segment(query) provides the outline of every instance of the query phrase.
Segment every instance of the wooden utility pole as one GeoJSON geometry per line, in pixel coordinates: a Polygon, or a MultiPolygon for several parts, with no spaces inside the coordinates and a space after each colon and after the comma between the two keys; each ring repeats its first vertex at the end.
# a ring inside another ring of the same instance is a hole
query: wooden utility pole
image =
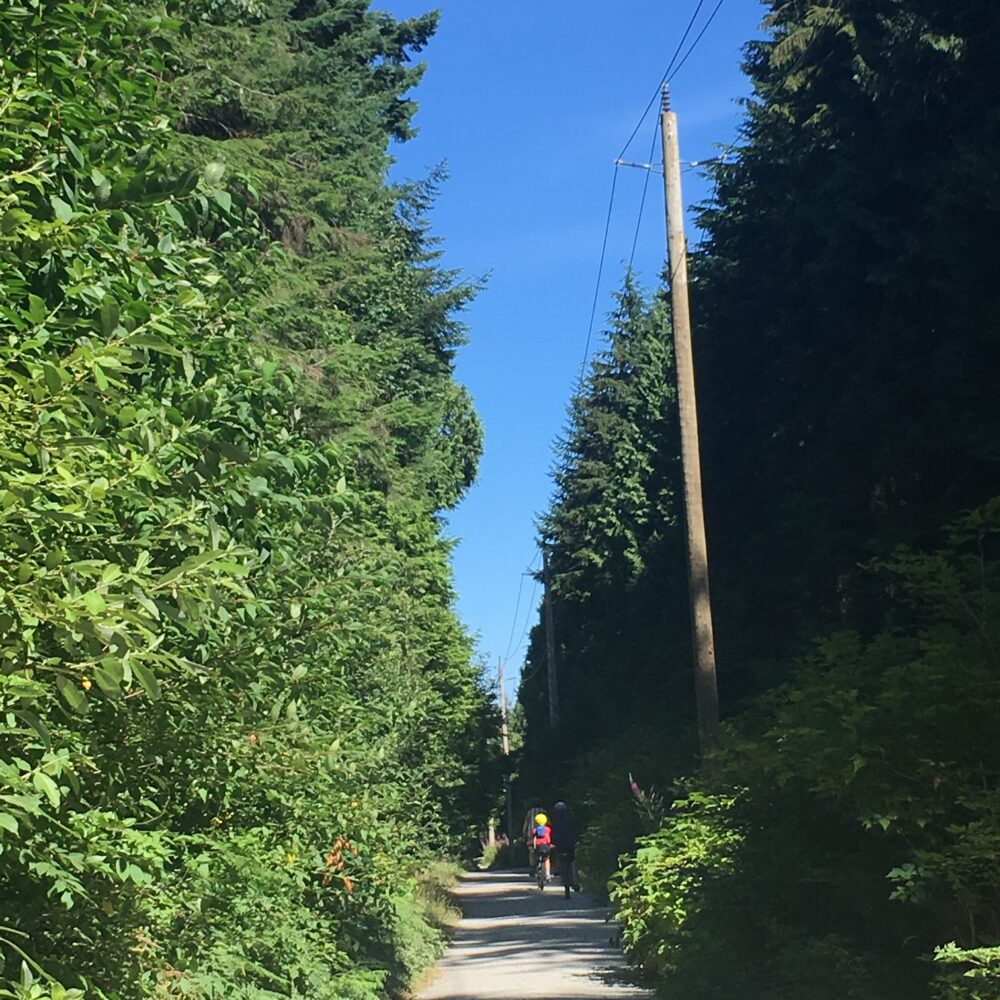
{"type": "MultiPolygon", "coordinates": [[[[510,752],[508,721],[508,710],[505,686],[504,663],[502,658],[498,658],[498,677],[499,695],[502,724],[502,746],[504,758],[509,758],[510,752]]],[[[515,833],[513,827],[513,808],[511,778],[509,771],[504,774],[506,822],[506,828],[509,845],[513,845],[515,840],[515,833]]]]}
{"type": "Polygon", "coordinates": [[[702,488],[698,422],[688,288],[687,251],[682,194],[677,115],[670,110],[669,89],[663,86],[661,119],[672,313],[686,508],[690,598],[695,666],[695,687],[700,745],[703,754],[714,744],[719,722],[719,711],[707,548],[702,488]]]}
{"type": "Polygon", "coordinates": [[[553,613],[552,591],[547,547],[543,544],[542,548],[543,560],[544,602],[546,633],[549,721],[550,729],[554,732],[559,728],[559,704],[556,654],[555,631],[553,613]]]}
{"type": "Polygon", "coordinates": [[[499,696],[502,724],[502,740],[503,756],[508,757],[510,753],[507,711],[507,702],[505,689],[504,670],[504,664],[502,659],[498,659],[498,676],[499,696]]]}

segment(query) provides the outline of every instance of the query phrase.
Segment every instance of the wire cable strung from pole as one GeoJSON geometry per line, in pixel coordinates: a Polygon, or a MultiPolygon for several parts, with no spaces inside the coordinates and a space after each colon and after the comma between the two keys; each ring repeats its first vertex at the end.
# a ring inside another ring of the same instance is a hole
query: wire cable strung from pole
{"type": "Polygon", "coordinates": [[[669,80],[671,72],[684,45],[704,5],[705,0],[699,0],[685,30],[675,50],[664,75],[664,79],[661,83],[661,85],[669,80]]]}
{"type": "Polygon", "coordinates": [[[671,72],[704,4],[705,0],[698,0],[696,7],[665,71],[642,115],[628,139],[618,159],[622,159],[644,123],[649,113],[659,98],[662,86],[670,79],[671,72]]]}
{"type": "Polygon", "coordinates": [[[520,574],[519,583],[514,614],[505,653],[503,657],[504,661],[508,660],[519,616],[520,606],[524,580],[524,575],[520,574]]]}
{"type": "Polygon", "coordinates": [[[647,105],[643,113],[618,157],[619,160],[623,159],[628,150],[645,121],[650,111],[659,97],[661,88],[667,81],[669,70],[668,68],[657,87],[657,89],[647,105]]]}
{"type": "Polygon", "coordinates": [[[613,175],[609,203],[606,218],[599,265],[583,358],[581,364],[579,379],[581,386],[584,380],[599,300],[614,206],[617,184],[619,165],[616,161],[613,175]]]}
{"type": "MultiPolygon", "coordinates": [[[[619,167],[632,143],[661,94],[662,87],[674,77],[693,52],[717,14],[724,0],[720,0],[707,21],[679,63],[678,59],[704,5],[705,0],[698,0],[687,26],[656,89],[616,160],[605,226],[597,278],[583,357],[578,381],[582,385],[586,371],[599,300],[615,199],[619,167]]],[[[648,188],[648,172],[644,184],[640,214],[629,263],[630,271],[633,264],[640,225],[648,188]]],[[[653,146],[654,152],[656,136],[654,131],[653,146]]],[[[652,151],[648,159],[652,160],[652,151]]]]}
{"type": "Polygon", "coordinates": [[[516,657],[520,652],[524,646],[524,641],[529,631],[531,617],[533,610],[538,610],[535,607],[535,600],[538,590],[538,581],[536,577],[533,587],[526,614],[525,620],[517,646],[511,656],[516,657]]]}
{"type": "MultiPolygon", "coordinates": [[[[673,64],[702,6],[700,2],[671,62],[661,87],[673,80],[690,57],[713,22],[725,0],[719,0],[716,6],[683,57],[674,68],[673,64]]],[[[657,120],[654,131],[639,210],[629,262],[629,272],[632,272],[648,189],[650,175],[652,171],[652,161],[659,129],[659,121],[657,120]]],[[[701,166],[723,161],[724,157],[711,160],[696,161],[687,165],[688,170],[701,166]]]]}
{"type": "Polygon", "coordinates": [[[724,0],[718,0],[717,4],[699,33],[694,40],[684,56],[674,69],[672,73],[665,82],[669,82],[673,80],[687,61],[698,45],[713,22],[719,11],[723,5],[724,0]]]}
{"type": "Polygon", "coordinates": [[[633,270],[634,262],[648,190],[650,177],[652,173],[652,162],[659,130],[659,123],[657,119],[654,128],[652,142],[648,159],[650,167],[646,170],[637,220],[630,254],[628,271],[631,276],[633,270]]]}
{"type": "Polygon", "coordinates": [[[509,658],[519,617],[521,599],[522,595],[525,577],[534,573],[536,568],[534,565],[537,561],[537,553],[535,557],[525,573],[520,574],[519,583],[513,619],[506,649],[503,658],[506,662],[509,658]]]}

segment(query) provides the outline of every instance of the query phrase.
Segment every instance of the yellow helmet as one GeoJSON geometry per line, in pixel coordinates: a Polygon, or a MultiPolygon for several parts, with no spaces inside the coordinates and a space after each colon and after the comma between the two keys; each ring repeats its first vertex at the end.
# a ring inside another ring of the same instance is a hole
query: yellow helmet
{"type": "Polygon", "coordinates": [[[547,825],[548,821],[548,816],[541,812],[535,815],[534,820],[537,825],[547,825]]]}

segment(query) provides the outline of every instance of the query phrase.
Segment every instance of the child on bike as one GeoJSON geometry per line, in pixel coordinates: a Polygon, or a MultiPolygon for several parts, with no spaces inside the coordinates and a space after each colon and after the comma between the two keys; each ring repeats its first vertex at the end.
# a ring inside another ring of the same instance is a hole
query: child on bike
{"type": "Polygon", "coordinates": [[[528,857],[528,865],[533,877],[536,864],[536,859],[534,847],[534,835],[536,824],[535,816],[539,814],[544,814],[543,809],[538,803],[526,812],[522,828],[523,841],[528,857]]]}
{"type": "Polygon", "coordinates": [[[548,823],[548,817],[543,813],[539,813],[534,817],[535,823],[532,840],[532,846],[538,857],[544,860],[545,881],[551,880],[551,854],[553,849],[552,840],[552,830],[548,823]]]}

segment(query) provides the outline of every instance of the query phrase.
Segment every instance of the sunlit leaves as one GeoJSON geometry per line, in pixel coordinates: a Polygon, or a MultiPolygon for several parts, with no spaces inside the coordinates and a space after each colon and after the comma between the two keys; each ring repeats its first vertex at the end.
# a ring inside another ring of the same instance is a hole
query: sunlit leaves
{"type": "MultiPolygon", "coordinates": [[[[372,229],[376,253],[334,237],[323,243],[324,263],[308,279],[342,299],[262,320],[277,285],[296,263],[271,245],[260,200],[261,182],[230,143],[225,156],[176,144],[163,111],[171,85],[163,57],[178,26],[154,17],[140,27],[128,20],[134,6],[109,0],[90,8],[44,1],[43,44],[36,47],[0,20],[6,70],[41,59],[39,75],[15,86],[3,125],[18,142],[1,148],[0,272],[4,294],[0,310],[0,713],[0,872],[12,892],[0,900],[0,921],[25,928],[33,955],[73,977],[108,983],[124,998],[176,988],[198,995],[246,987],[247,997],[270,997],[275,982],[309,983],[309,995],[374,997],[388,980],[388,970],[354,971],[378,938],[393,939],[414,863],[446,825],[464,826],[462,770],[487,744],[472,732],[488,718],[466,640],[450,608],[447,555],[432,511],[458,496],[470,476],[479,437],[468,397],[450,390],[450,353],[457,336],[449,312],[466,293],[441,292],[414,233],[400,225],[382,178],[386,136],[402,128],[409,105],[357,137],[356,212],[372,229]],[[295,321],[327,323],[341,333],[349,307],[359,340],[378,327],[386,343],[349,363],[350,406],[331,393],[315,407],[315,372],[273,345],[295,321]],[[321,877],[335,843],[342,843],[335,877],[321,877]],[[354,270],[346,289],[325,268],[354,270]]],[[[396,29],[374,15],[344,40],[368,54],[344,62],[345,75],[366,75],[396,29]]],[[[286,190],[289,215],[344,202],[342,190],[324,173],[306,206],[298,188],[286,190]]],[[[380,101],[395,109],[404,80],[377,75],[380,101]]],[[[326,68],[313,83],[332,87],[326,68]]]]}

